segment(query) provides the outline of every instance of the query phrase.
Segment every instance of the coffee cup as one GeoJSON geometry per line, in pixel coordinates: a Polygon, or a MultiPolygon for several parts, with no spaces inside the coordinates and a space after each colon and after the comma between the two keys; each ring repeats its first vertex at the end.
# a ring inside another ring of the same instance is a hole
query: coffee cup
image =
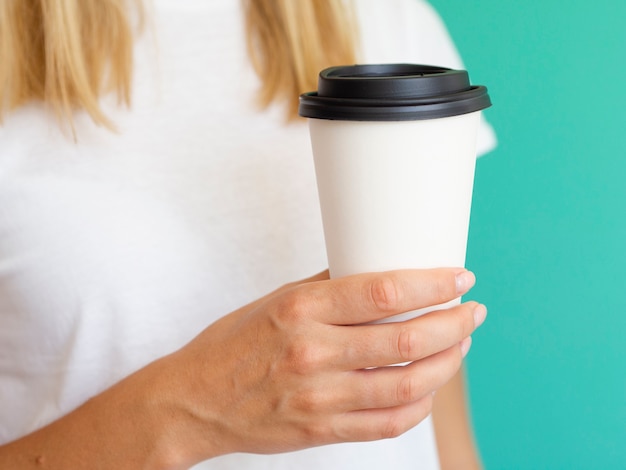
{"type": "MultiPolygon", "coordinates": [[[[485,86],[471,86],[467,71],[415,64],[375,64],[330,67],[319,74],[318,91],[300,95],[299,115],[308,118],[330,274],[334,278],[357,273],[412,268],[459,267],[465,264],[476,155],[476,141],[481,111],[492,104],[485,86]]],[[[429,308],[393,317],[393,321],[403,320],[433,310],[429,308]]],[[[459,299],[445,305],[458,303],[459,299]]]]}

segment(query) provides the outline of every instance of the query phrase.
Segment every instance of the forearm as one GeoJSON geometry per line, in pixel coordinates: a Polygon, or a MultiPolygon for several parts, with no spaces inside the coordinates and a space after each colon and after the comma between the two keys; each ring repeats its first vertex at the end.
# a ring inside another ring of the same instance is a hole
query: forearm
{"type": "Polygon", "coordinates": [[[176,411],[168,405],[167,393],[161,393],[159,380],[153,380],[161,374],[156,370],[164,366],[159,362],[149,366],[88,401],[77,409],[47,426],[24,437],[0,447],[0,469],[35,469],[66,470],[75,468],[132,470],[139,469],[166,469],[187,468],[180,463],[185,462],[185,430],[181,429],[183,420],[176,416],[176,411]]]}
{"type": "Polygon", "coordinates": [[[483,468],[475,444],[467,403],[464,372],[462,368],[447,384],[437,391],[432,412],[440,461],[442,470],[479,470],[483,468]]]}

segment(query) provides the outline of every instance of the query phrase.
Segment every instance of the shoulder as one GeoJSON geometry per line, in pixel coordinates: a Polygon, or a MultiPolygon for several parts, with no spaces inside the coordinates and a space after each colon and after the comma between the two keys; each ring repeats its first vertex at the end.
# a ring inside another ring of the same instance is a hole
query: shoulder
{"type": "MultiPolygon", "coordinates": [[[[359,23],[361,44],[361,61],[365,63],[377,63],[408,62],[442,66],[457,69],[464,69],[465,67],[457,48],[442,18],[431,4],[423,0],[358,0],[354,2],[359,23]]],[[[496,137],[489,123],[482,119],[478,139],[478,154],[484,154],[496,146],[496,137]]]]}
{"type": "Polygon", "coordinates": [[[363,62],[416,62],[439,65],[454,68],[462,68],[462,63],[444,22],[431,4],[421,0],[387,0],[383,2],[375,0],[362,0],[355,3],[361,38],[361,54],[363,62]]]}

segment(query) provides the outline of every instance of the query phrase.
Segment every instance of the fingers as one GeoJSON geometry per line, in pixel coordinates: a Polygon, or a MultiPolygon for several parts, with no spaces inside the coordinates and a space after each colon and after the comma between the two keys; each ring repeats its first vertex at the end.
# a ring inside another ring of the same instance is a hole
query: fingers
{"type": "Polygon", "coordinates": [[[370,441],[397,437],[415,426],[425,419],[432,412],[433,397],[431,393],[414,402],[392,408],[361,410],[346,414],[340,419],[336,420],[333,426],[333,433],[337,442],[363,441],[370,441]]]}
{"type": "Polygon", "coordinates": [[[393,438],[397,437],[414,427],[426,418],[431,413],[433,404],[433,394],[429,394],[416,401],[411,403],[390,408],[360,410],[345,414],[332,422],[332,442],[362,442],[393,438]]]}
{"type": "Polygon", "coordinates": [[[442,268],[426,270],[406,270],[361,274],[332,280],[327,282],[311,283],[306,285],[306,294],[312,301],[310,314],[319,321],[323,323],[342,325],[360,324],[378,320],[402,313],[448,302],[466,293],[475,284],[475,278],[472,273],[462,268],[442,268]]]}
{"type": "Polygon", "coordinates": [[[338,368],[345,370],[355,370],[419,360],[458,344],[470,335],[484,321],[487,312],[485,306],[476,302],[468,302],[448,309],[439,310],[404,322],[340,327],[334,328],[331,332],[331,339],[337,346],[334,362],[338,368]]]}
{"type": "Polygon", "coordinates": [[[392,366],[354,371],[344,375],[342,384],[345,395],[346,403],[339,406],[347,406],[357,410],[363,409],[388,408],[408,404],[416,401],[427,395],[431,394],[449,381],[459,370],[470,343],[469,338],[466,344],[462,342],[420,361],[413,362],[403,366],[392,366]]]}
{"type": "Polygon", "coordinates": [[[450,301],[465,293],[476,281],[472,273],[460,268],[442,268],[430,270],[407,270],[365,274],[322,282],[312,282],[292,287],[276,297],[273,308],[276,324],[280,324],[290,337],[305,346],[311,342],[314,350],[324,350],[323,359],[332,363],[334,369],[344,371],[362,369],[419,360],[457,344],[470,335],[486,315],[485,307],[474,302],[436,311],[408,321],[382,324],[362,324],[385,315],[392,315],[450,301]]]}
{"type": "Polygon", "coordinates": [[[431,412],[433,392],[449,381],[458,371],[471,343],[470,336],[459,344],[419,361],[403,366],[392,366],[358,371],[344,372],[330,384],[326,381],[324,387],[318,387],[296,394],[297,398],[291,402],[296,415],[311,412],[316,416],[327,417],[314,428],[321,432],[320,439],[329,442],[365,441],[396,437],[419,423],[431,412]]]}

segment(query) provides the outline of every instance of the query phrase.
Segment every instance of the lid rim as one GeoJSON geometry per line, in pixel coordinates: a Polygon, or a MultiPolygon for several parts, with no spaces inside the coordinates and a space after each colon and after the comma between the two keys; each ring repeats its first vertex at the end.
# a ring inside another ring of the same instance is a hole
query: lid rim
{"type": "Polygon", "coordinates": [[[430,119],[465,114],[482,110],[492,105],[486,87],[471,85],[467,71],[429,65],[398,63],[400,64],[362,64],[332,67],[322,70],[319,75],[318,91],[300,94],[299,115],[308,118],[362,121],[389,121],[430,119]]]}
{"type": "Polygon", "coordinates": [[[407,100],[380,100],[350,99],[322,97],[308,93],[300,96],[299,114],[303,117],[318,119],[362,121],[387,121],[420,120],[450,117],[480,111],[491,106],[491,101],[485,86],[475,86],[471,91],[459,93],[452,100],[442,97],[407,100]]]}
{"type": "Polygon", "coordinates": [[[420,97],[390,99],[392,98],[355,98],[345,97],[323,96],[316,91],[304,93],[300,95],[300,101],[305,100],[312,100],[322,103],[327,103],[331,105],[348,105],[368,107],[376,107],[381,106],[394,107],[447,102],[462,101],[487,94],[487,90],[485,86],[476,85],[467,89],[443,95],[436,95],[420,97]]]}

